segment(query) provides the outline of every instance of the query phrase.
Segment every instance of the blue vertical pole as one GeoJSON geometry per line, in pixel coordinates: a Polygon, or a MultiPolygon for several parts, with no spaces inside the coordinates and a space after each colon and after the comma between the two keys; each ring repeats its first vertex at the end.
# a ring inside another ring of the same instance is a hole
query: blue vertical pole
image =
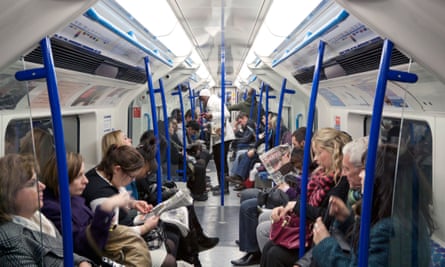
{"type": "Polygon", "coordinates": [[[221,206],[224,206],[224,201],[225,179],[225,175],[224,171],[226,160],[224,156],[225,155],[224,136],[225,131],[224,127],[225,117],[225,100],[226,96],[225,91],[225,55],[224,32],[224,11],[225,5],[224,0],[222,0],[221,11],[221,128],[220,161],[220,168],[221,172],[220,185],[221,206]]]}
{"type": "Polygon", "coordinates": [[[281,120],[282,109],[284,98],[286,87],[286,85],[287,79],[283,79],[281,88],[279,102],[278,106],[278,110],[276,124],[276,130],[275,128],[276,133],[275,135],[274,146],[278,146],[280,143],[281,128],[281,124],[282,118],[281,120]]]}
{"type": "Polygon", "coordinates": [[[268,123],[269,119],[268,117],[269,113],[269,87],[267,84],[265,90],[266,91],[266,95],[265,110],[265,147],[265,151],[268,151],[269,147],[269,127],[268,123]]]}
{"type": "Polygon", "coordinates": [[[375,169],[376,156],[379,138],[380,124],[386,89],[387,81],[392,80],[403,82],[408,82],[413,83],[417,81],[417,76],[413,74],[390,70],[390,64],[393,45],[391,41],[385,40],[382,53],[379,70],[376,88],[376,92],[372,116],[366,165],[365,172],[366,177],[364,187],[364,192],[362,200],[362,211],[360,223],[359,264],[360,267],[366,267],[368,263],[369,234],[370,230],[373,189],[375,169]]]}
{"type": "Polygon", "coordinates": [[[255,104],[256,97],[256,93],[254,93],[256,92],[252,93],[251,98],[251,106],[249,112],[249,119],[253,120],[252,115],[253,117],[253,111],[255,107],[254,102],[255,104]]]}
{"type": "Polygon", "coordinates": [[[265,85],[263,81],[261,84],[261,86],[259,100],[258,105],[257,118],[256,139],[257,141],[259,138],[259,129],[261,121],[261,113],[262,101],[265,88],[265,85]]]}
{"type": "Polygon", "coordinates": [[[182,123],[183,127],[182,128],[182,139],[183,149],[182,154],[183,158],[182,171],[180,171],[181,175],[182,173],[183,181],[186,182],[186,159],[187,161],[186,154],[186,145],[187,147],[186,140],[186,128],[184,114],[183,100],[181,90],[180,85],[178,85],[177,90],[177,92],[173,92],[172,95],[176,95],[176,93],[179,97],[180,107],[182,123]]]}
{"type": "Polygon", "coordinates": [[[21,71],[16,73],[16,79],[21,81],[26,80],[31,80],[43,78],[46,78],[49,101],[51,111],[54,134],[57,166],[57,171],[59,175],[59,183],[60,199],[62,219],[63,250],[64,258],[64,266],[73,266],[73,248],[72,231],[71,208],[70,201],[69,182],[67,170],[66,152],[64,138],[62,118],[59,99],[56,74],[52,55],[50,39],[47,37],[41,41],[40,44],[42,50],[43,62],[44,67],[40,69],[21,71]]]}
{"type": "MultiPolygon", "coordinates": [[[[157,122],[157,114],[155,100],[155,92],[152,79],[150,67],[149,56],[144,57],[146,76],[147,76],[148,92],[150,99],[151,111],[152,113],[153,129],[155,136],[159,137],[159,132],[157,122]]],[[[160,144],[158,139],[156,153],[156,159],[158,163],[157,176],[157,201],[158,203],[162,201],[162,172],[161,174],[162,164],[160,154],[160,144]]]]}
{"type": "Polygon", "coordinates": [[[323,58],[325,46],[325,42],[320,40],[318,51],[318,55],[314,73],[309,107],[304,149],[303,169],[301,182],[300,209],[300,230],[299,242],[300,242],[299,252],[299,256],[302,257],[305,253],[305,234],[306,218],[307,192],[308,176],[309,172],[311,143],[313,124],[316,107],[316,103],[318,91],[320,75],[323,62],[323,58]]]}
{"type": "Polygon", "coordinates": [[[171,181],[171,146],[169,128],[169,122],[168,118],[167,107],[164,89],[163,83],[162,79],[158,79],[160,88],[157,90],[155,90],[155,92],[159,92],[161,95],[163,118],[164,116],[164,126],[165,136],[167,144],[167,149],[166,153],[167,161],[167,180],[171,181]]]}

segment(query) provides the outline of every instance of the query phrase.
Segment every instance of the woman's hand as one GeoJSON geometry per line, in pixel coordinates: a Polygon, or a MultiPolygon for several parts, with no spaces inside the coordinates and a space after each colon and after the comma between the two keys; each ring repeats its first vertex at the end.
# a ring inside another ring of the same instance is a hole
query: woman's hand
{"type": "Polygon", "coordinates": [[[149,204],[144,201],[140,200],[134,200],[132,204],[134,204],[131,206],[140,212],[144,214],[148,213],[152,210],[153,206],[149,204]]]}
{"type": "Polygon", "coordinates": [[[140,229],[141,235],[143,235],[145,234],[156,227],[157,227],[159,219],[159,216],[150,216],[150,217],[146,219],[144,223],[141,227],[140,229]]]}
{"type": "Polygon", "coordinates": [[[107,198],[100,206],[100,208],[104,211],[108,212],[112,212],[116,207],[120,207],[124,208],[128,207],[131,202],[131,198],[129,192],[125,191],[120,192],[120,193],[107,198]]]}
{"type": "Polygon", "coordinates": [[[279,219],[283,217],[293,209],[296,203],[295,201],[290,201],[285,207],[279,206],[281,207],[277,207],[272,210],[271,218],[273,222],[275,222],[279,220],[279,219]]]}
{"type": "Polygon", "coordinates": [[[78,266],[81,267],[92,267],[92,264],[86,261],[81,261],[83,262],[80,262],[78,266]]]}
{"type": "Polygon", "coordinates": [[[322,217],[318,217],[316,221],[313,226],[313,240],[316,245],[324,239],[330,236],[329,232],[323,222],[321,218],[322,217]]]}
{"type": "Polygon", "coordinates": [[[339,198],[334,196],[331,196],[329,200],[330,207],[329,212],[330,215],[335,217],[338,221],[343,222],[349,217],[351,212],[342,199],[339,198]]]}

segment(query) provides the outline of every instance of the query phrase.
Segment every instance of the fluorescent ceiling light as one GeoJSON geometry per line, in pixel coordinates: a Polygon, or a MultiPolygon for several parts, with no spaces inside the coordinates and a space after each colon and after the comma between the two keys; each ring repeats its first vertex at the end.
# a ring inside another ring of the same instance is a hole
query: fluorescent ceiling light
{"type": "Polygon", "coordinates": [[[143,25],[177,56],[186,56],[191,51],[192,47],[191,43],[167,2],[163,0],[117,0],[117,2],[135,18],[139,22],[143,25]]]}
{"type": "Polygon", "coordinates": [[[199,67],[197,74],[200,78],[214,82],[207,69],[193,47],[185,32],[168,4],[166,0],[115,0],[126,10],[140,23],[162,42],[165,46],[169,48],[172,53],[177,56],[187,56],[192,50],[192,53],[190,57],[199,67]]]}
{"type": "Polygon", "coordinates": [[[275,0],[272,4],[263,24],[261,27],[253,45],[254,52],[262,56],[269,56],[275,48],[279,46],[288,36],[319,4],[322,0],[301,1],[303,0],[275,0]]]}
{"type": "Polygon", "coordinates": [[[313,0],[309,1],[295,0],[274,0],[272,3],[263,23],[249,52],[238,76],[239,82],[247,81],[251,73],[247,66],[255,61],[256,57],[255,54],[262,56],[269,56],[308,15],[317,7],[322,0],[313,0]]]}

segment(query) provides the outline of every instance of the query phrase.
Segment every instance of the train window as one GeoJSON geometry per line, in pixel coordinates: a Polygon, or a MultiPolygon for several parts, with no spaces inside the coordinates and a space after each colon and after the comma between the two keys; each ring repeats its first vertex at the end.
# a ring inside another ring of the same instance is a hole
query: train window
{"type": "MultiPolygon", "coordinates": [[[[11,120],[8,124],[5,135],[5,154],[19,152],[21,144],[26,141],[30,133],[31,124],[28,118],[24,119],[19,119],[11,120]]],[[[64,137],[67,152],[78,152],[79,127],[78,118],[75,116],[63,116],[64,137]]],[[[53,132],[51,118],[34,118],[32,121],[32,127],[35,129],[40,129],[37,131],[45,135],[50,133],[51,137],[53,132]]],[[[50,140],[51,142],[46,145],[50,146],[53,144],[53,140],[50,140]]],[[[34,140],[37,140],[38,136],[34,136],[34,140]]]]}
{"type": "MultiPolygon", "coordinates": [[[[430,184],[432,185],[432,135],[431,130],[427,122],[414,120],[404,119],[402,123],[401,119],[384,117],[381,122],[380,139],[382,143],[387,143],[397,145],[399,144],[399,137],[401,137],[400,145],[402,151],[407,150],[413,155],[430,184]],[[400,133],[401,124],[403,125],[400,133]]],[[[369,116],[365,118],[365,134],[369,136],[371,117],[369,116]]]]}
{"type": "MultiPolygon", "coordinates": [[[[391,237],[389,249],[389,261],[388,266],[424,266],[420,263],[428,262],[430,255],[425,248],[429,246],[429,235],[428,230],[431,226],[432,188],[432,135],[431,130],[427,122],[407,119],[402,120],[395,118],[382,118],[381,123],[380,139],[382,143],[398,146],[398,151],[397,168],[395,171],[395,179],[391,209],[394,226],[393,233],[391,237]],[[416,162],[417,166],[407,163],[412,161],[416,162]]],[[[370,125],[368,123],[365,127],[366,133],[369,134],[370,125]]],[[[366,121],[371,121],[369,116],[366,121]]]]}

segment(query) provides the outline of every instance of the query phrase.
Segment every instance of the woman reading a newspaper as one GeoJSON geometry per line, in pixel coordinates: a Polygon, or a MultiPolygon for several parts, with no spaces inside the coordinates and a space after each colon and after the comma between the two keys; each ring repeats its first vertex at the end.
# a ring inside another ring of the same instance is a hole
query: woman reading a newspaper
{"type": "MultiPolygon", "coordinates": [[[[311,243],[311,228],[312,224],[318,217],[322,217],[327,210],[329,198],[331,196],[336,196],[344,200],[346,198],[348,190],[348,182],[346,178],[341,175],[342,171],[342,149],[345,144],[351,141],[351,137],[345,133],[332,128],[324,128],[317,131],[312,138],[311,147],[313,158],[319,166],[312,174],[307,186],[307,208],[306,217],[307,221],[306,230],[306,243],[309,247],[311,243]]],[[[264,267],[268,266],[281,267],[287,266],[292,267],[298,256],[298,248],[294,248],[290,249],[276,244],[271,240],[264,246],[260,266],[264,267]]],[[[278,221],[285,216],[290,214],[299,215],[300,205],[298,197],[296,201],[290,201],[286,206],[273,209],[271,217],[272,221],[278,221]]],[[[332,222],[324,222],[328,225],[332,222]]]]}
{"type": "MultiPolygon", "coordinates": [[[[107,152],[100,163],[85,174],[89,181],[82,195],[85,199],[87,204],[94,210],[108,198],[121,193],[125,193],[125,187],[139,175],[144,165],[144,159],[140,153],[134,147],[128,146],[118,146],[114,144],[109,147],[107,152]]],[[[176,250],[173,248],[165,247],[163,243],[159,248],[150,250],[150,254],[152,259],[152,266],[176,266],[176,257],[169,252],[176,250]]],[[[156,227],[159,217],[157,216],[150,216],[141,226],[132,226],[131,229],[138,232],[143,235],[156,227]]],[[[136,205],[131,205],[127,208],[115,209],[115,217],[120,225],[121,219],[125,219],[127,214],[128,208],[137,208],[136,205]]],[[[146,210],[138,210],[144,214],[150,212],[152,206],[147,204],[146,210]]],[[[164,244],[175,244],[167,240],[164,244]]],[[[137,201],[133,201],[134,204],[141,203],[137,201]]]]}
{"type": "MultiPolygon", "coordinates": [[[[80,255],[93,259],[98,264],[103,264],[100,257],[102,253],[94,250],[96,249],[88,239],[87,228],[91,233],[98,250],[104,250],[109,239],[110,229],[113,221],[114,211],[116,208],[129,206],[132,201],[128,192],[124,192],[105,199],[96,209],[94,214],[89,207],[85,205],[85,200],[81,195],[89,180],[85,176],[84,165],[82,155],[70,152],[67,155],[67,164],[69,184],[69,189],[71,197],[72,223],[73,228],[74,251],[80,255]]],[[[44,191],[44,204],[41,211],[46,217],[52,221],[59,231],[62,231],[62,218],[59,197],[59,176],[57,170],[55,154],[48,161],[42,170],[42,174],[45,178],[46,188],[44,191]]],[[[138,253],[138,262],[130,262],[134,265],[148,263],[152,260],[148,251],[138,253]]],[[[156,226],[157,222],[157,218],[153,218],[145,223],[144,228],[152,228],[156,226]]],[[[141,240],[142,245],[145,245],[145,241],[141,240]]]]}

